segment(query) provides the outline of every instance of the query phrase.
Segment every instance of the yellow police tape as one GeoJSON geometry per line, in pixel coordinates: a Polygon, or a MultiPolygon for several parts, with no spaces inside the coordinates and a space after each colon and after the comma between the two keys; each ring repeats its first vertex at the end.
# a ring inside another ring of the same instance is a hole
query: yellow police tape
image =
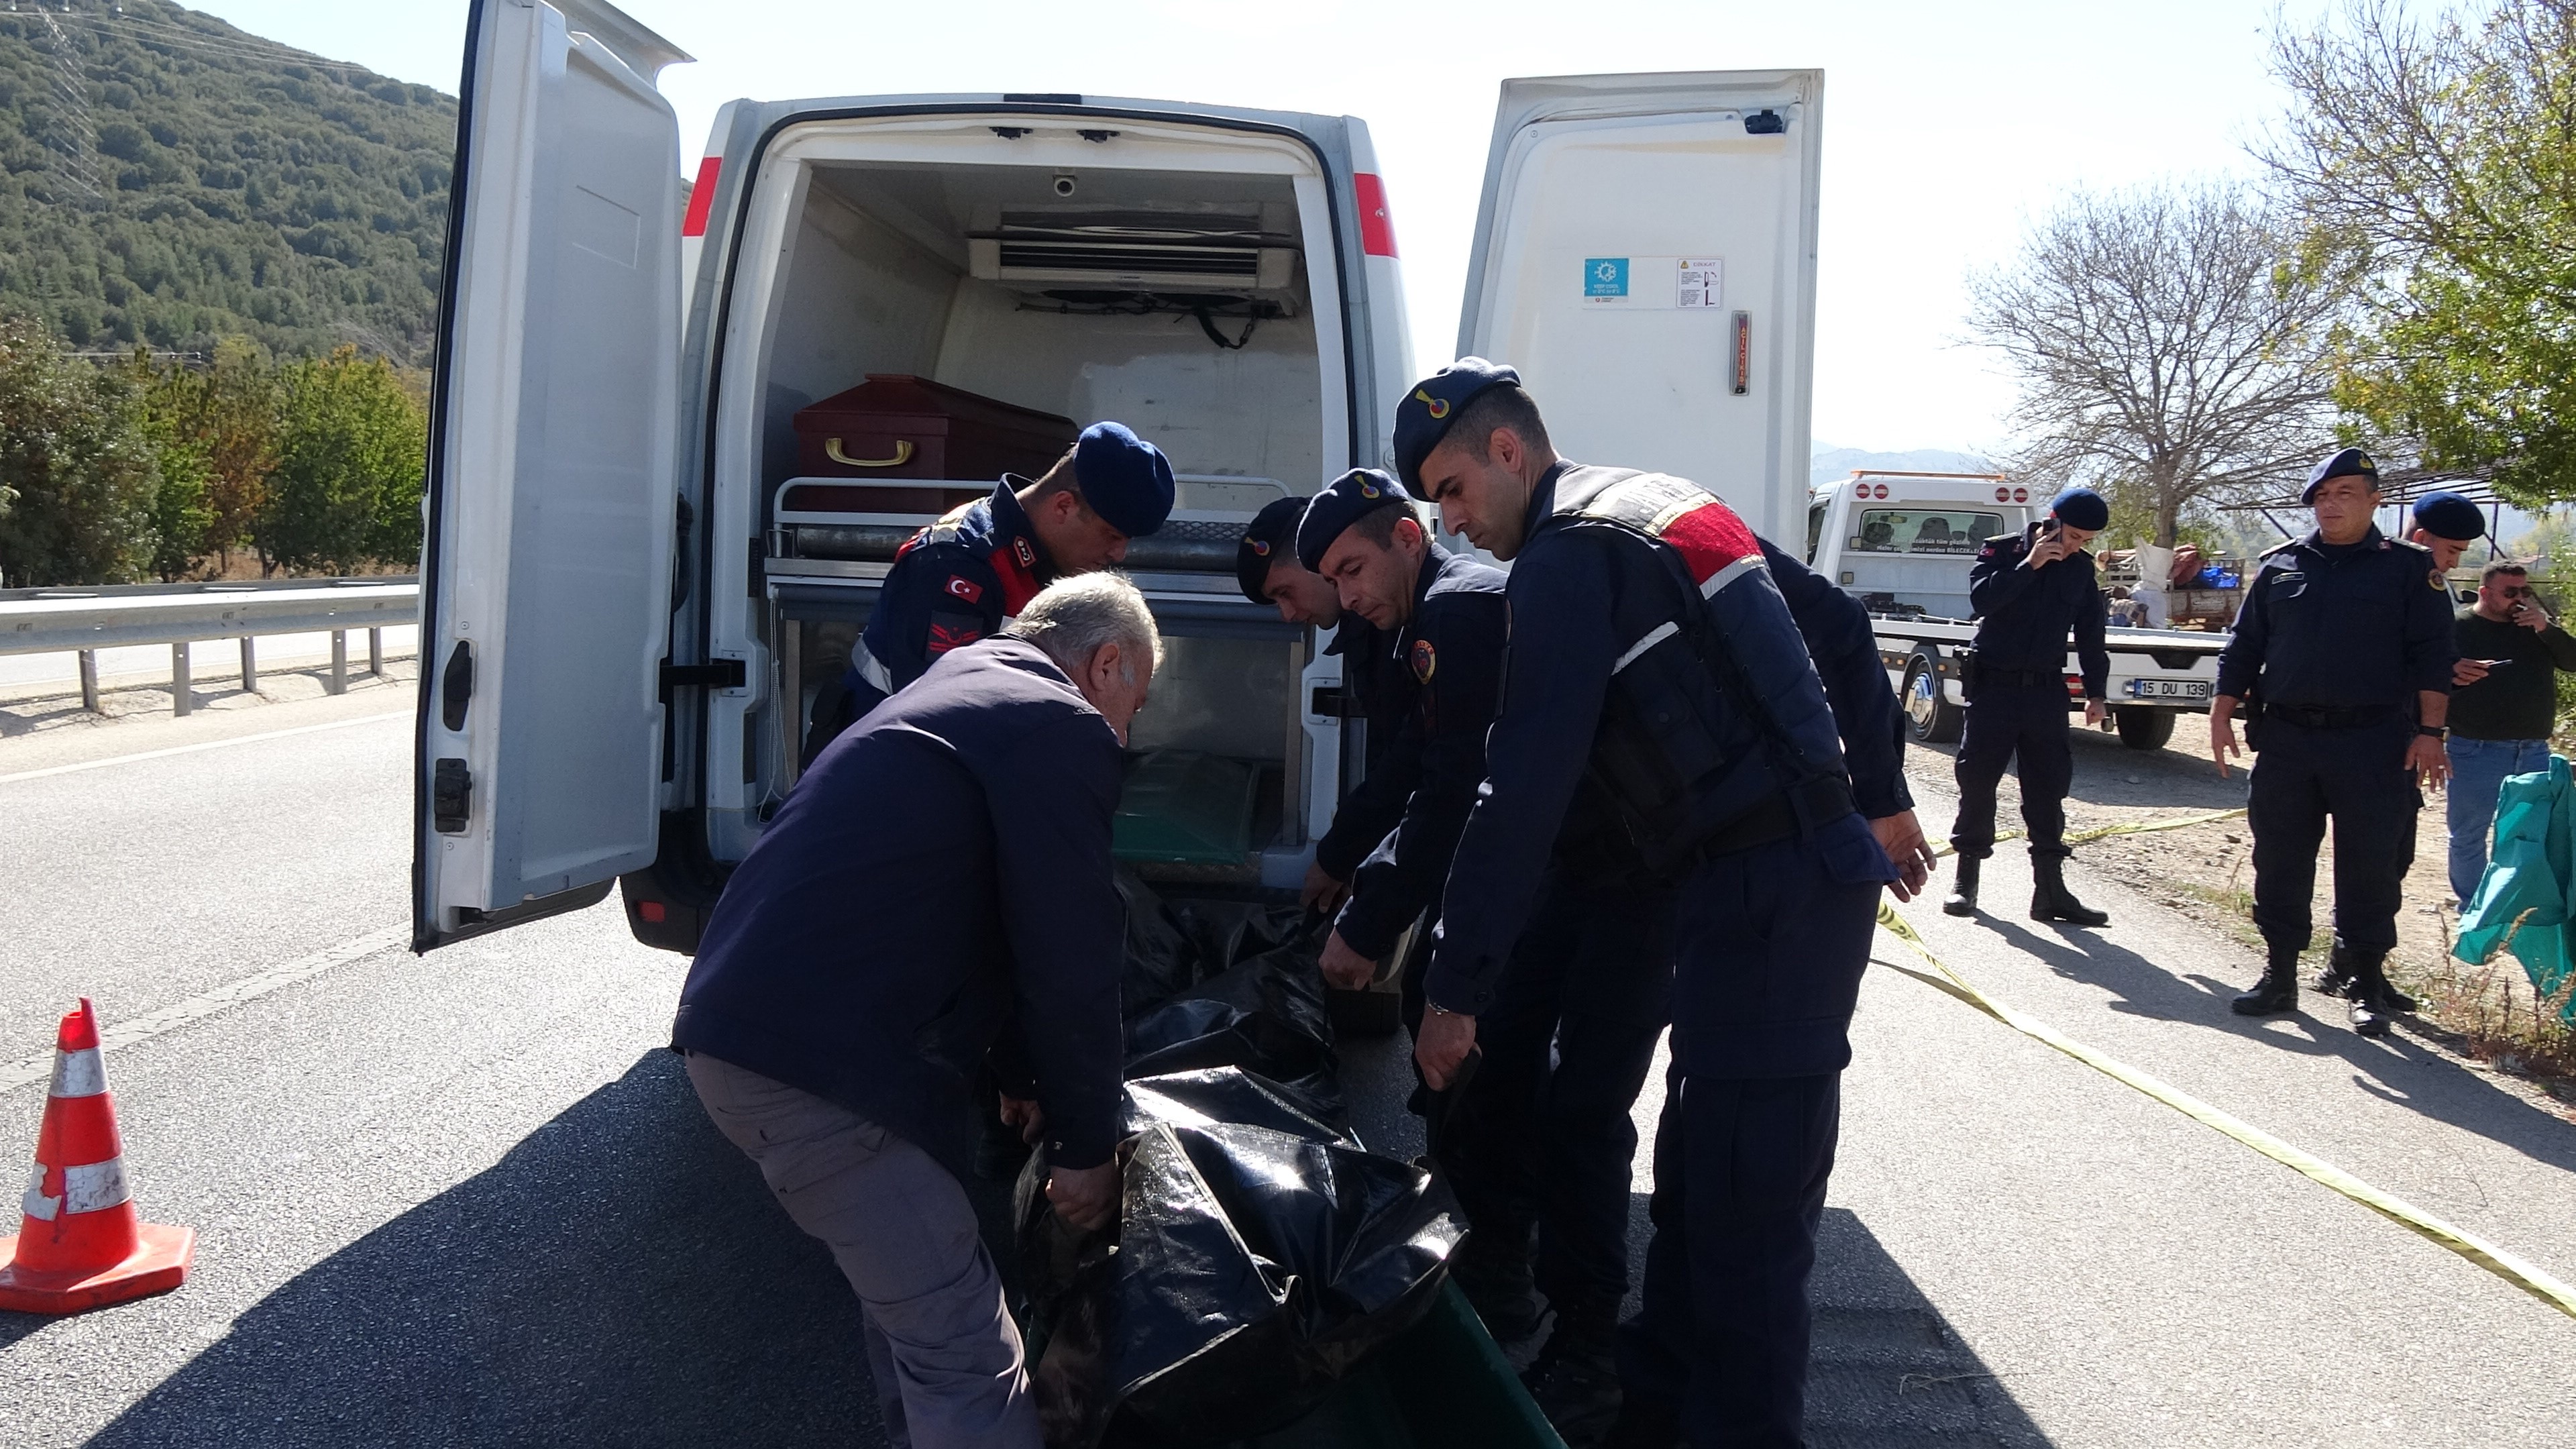
{"type": "MultiPolygon", "coordinates": [[[[1881,901],[1878,921],[1940,972],[1937,978],[1897,964],[1892,968],[1950,994],[2015,1029],[2151,1097],[2448,1248],[2570,1316],[2576,1318],[2576,1291],[2532,1264],[2371,1185],[2156,1078],[2067,1037],[2045,1023],[1988,997],[1940,958],[1889,902],[1881,901]]],[[[2165,828],[2200,821],[2176,821],[2143,828],[2165,828]]]]}
{"type": "MultiPolygon", "coordinates": [[[[2071,832],[2064,837],[2066,843],[2073,844],[2120,835],[2159,832],[2247,816],[2247,809],[2239,808],[2168,820],[2145,822],[2128,822],[2071,832]]],[[[2013,830],[1998,833],[1994,838],[1997,842],[2024,837],[2025,831],[2013,830]]],[[[1955,854],[1953,846],[1943,845],[1935,848],[1935,857],[1955,854]]]]}

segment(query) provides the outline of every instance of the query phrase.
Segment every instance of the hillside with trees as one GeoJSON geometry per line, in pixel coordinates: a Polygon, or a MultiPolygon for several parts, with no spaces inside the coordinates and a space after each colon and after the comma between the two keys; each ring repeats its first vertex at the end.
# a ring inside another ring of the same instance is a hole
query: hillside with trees
{"type": "Polygon", "coordinates": [[[0,311],[38,318],[81,352],[122,352],[136,345],[209,357],[221,337],[247,336],[279,356],[323,355],[344,344],[408,367],[426,363],[434,316],[458,103],[440,92],[283,47],[162,0],[50,0],[0,12],[0,311]]]}

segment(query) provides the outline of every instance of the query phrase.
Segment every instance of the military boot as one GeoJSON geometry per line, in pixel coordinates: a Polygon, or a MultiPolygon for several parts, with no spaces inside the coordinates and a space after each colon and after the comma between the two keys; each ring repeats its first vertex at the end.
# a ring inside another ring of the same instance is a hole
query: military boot
{"type": "Polygon", "coordinates": [[[1954,887],[1941,906],[1944,913],[1956,917],[1966,917],[1975,915],[1981,865],[1981,858],[1961,856],[1957,859],[1954,871],[1954,887]]]}
{"type": "Polygon", "coordinates": [[[2268,1015],[2294,1011],[2297,1007],[2298,983],[2296,975],[2297,950],[2274,947],[2270,951],[2263,977],[2249,990],[2234,997],[2230,1008],[2239,1015],[2268,1015]]]}
{"type": "Polygon", "coordinates": [[[2355,952],[2351,959],[2351,983],[2347,990],[2349,1023],[2356,1034],[2366,1038],[2384,1038],[2390,1030],[2388,1017],[2393,1014],[2386,997],[2395,990],[2386,981],[2382,956],[2375,953],[2355,952]]]}
{"type": "Polygon", "coordinates": [[[1451,1276],[1496,1342],[1506,1344],[1524,1339],[1537,1330],[1542,1314],[1534,1289],[1528,1223],[1509,1223],[1474,1227],[1450,1264],[1451,1276]]]}
{"type": "Polygon", "coordinates": [[[2345,996],[2353,981],[2351,957],[2347,948],[2339,941],[2331,947],[2328,962],[2311,981],[2311,988],[2320,994],[2339,998],[2345,996]]]}
{"type": "Polygon", "coordinates": [[[2108,924],[2108,913],[2086,907],[2072,894],[2063,881],[2063,856],[2033,856],[2034,892],[2030,909],[2030,918],[2037,921],[2056,921],[2087,927],[2098,927],[2108,924]]]}
{"type": "Polygon", "coordinates": [[[1520,1376],[1532,1397],[1570,1449],[1590,1449],[1601,1442],[1621,1413],[1622,1394],[1616,1359],[1618,1296],[1597,1293],[1551,1297],[1556,1321],[1532,1366],[1520,1376]]]}

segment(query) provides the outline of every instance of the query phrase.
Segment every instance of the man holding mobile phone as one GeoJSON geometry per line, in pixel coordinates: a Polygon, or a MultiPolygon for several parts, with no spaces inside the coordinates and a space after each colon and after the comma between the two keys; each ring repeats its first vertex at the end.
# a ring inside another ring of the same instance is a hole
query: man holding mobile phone
{"type": "Polygon", "coordinates": [[[1975,915],[1983,861],[1993,852],[1999,782],[2007,764],[2017,759],[2034,882],[2030,918],[2093,927],[2107,924],[2107,913],[2085,906],[2065,885],[2064,799],[2073,781],[2066,663],[2071,643],[2077,657],[2085,724],[2105,720],[2108,659],[2105,644],[2106,612],[2089,544],[2109,522],[2108,502],[2088,488],[2068,488],[2052,501],[2050,515],[2016,534],[1985,540],[1970,575],[1970,605],[1978,621],[1966,719],[1955,767],[1961,797],[1951,836],[1958,860],[1945,914],[1975,915]]]}
{"type": "Polygon", "coordinates": [[[2488,859],[2489,835],[2503,779],[2548,768],[2548,738],[2557,710],[2555,671],[2576,671],[2576,639],[2559,628],[2539,600],[2524,565],[2500,560],[2485,566],[2475,604],[2457,611],[2453,634],[2458,651],[2450,716],[2453,779],[2448,802],[2449,882],[2463,909],[2474,896],[2488,859]]]}

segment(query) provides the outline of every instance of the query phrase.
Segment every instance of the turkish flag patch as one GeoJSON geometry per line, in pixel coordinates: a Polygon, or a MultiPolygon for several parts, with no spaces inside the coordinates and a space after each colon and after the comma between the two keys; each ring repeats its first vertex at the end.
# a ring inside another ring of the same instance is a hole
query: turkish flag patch
{"type": "Polygon", "coordinates": [[[949,594],[970,603],[980,602],[982,587],[970,579],[963,576],[951,575],[945,583],[944,590],[949,594]]]}

